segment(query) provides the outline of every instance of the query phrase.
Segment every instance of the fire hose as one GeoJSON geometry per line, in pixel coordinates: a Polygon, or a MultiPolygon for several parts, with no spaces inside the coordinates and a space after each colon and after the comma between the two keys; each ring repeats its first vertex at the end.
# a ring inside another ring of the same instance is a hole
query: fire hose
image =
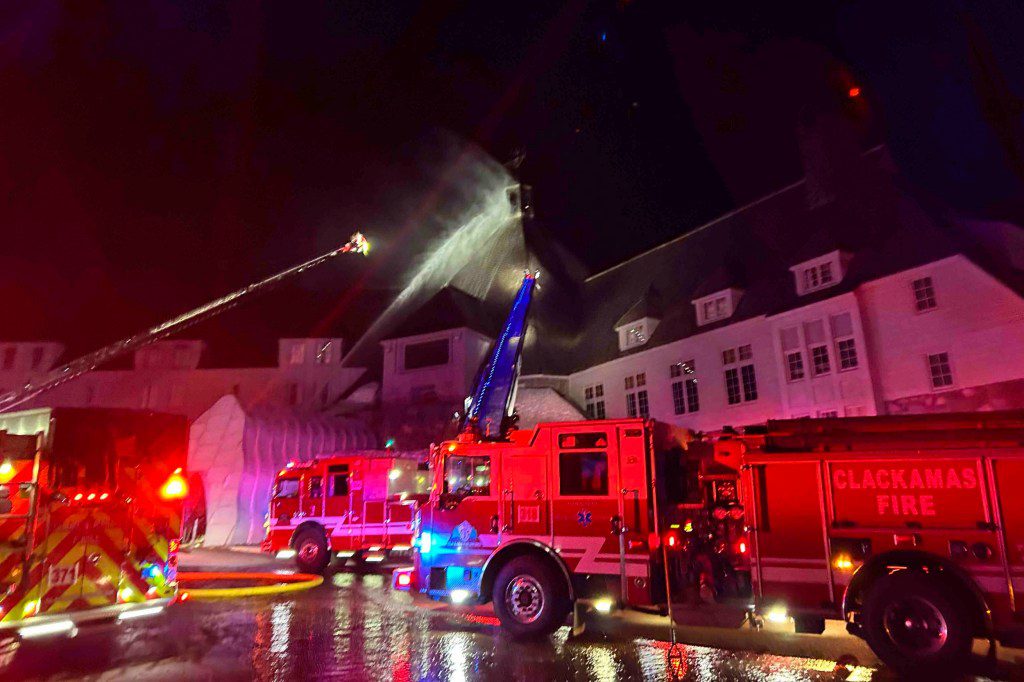
{"type": "Polygon", "coordinates": [[[272,595],[306,590],[321,585],[324,580],[323,576],[297,573],[293,574],[238,572],[183,572],[178,574],[179,590],[179,600],[184,601],[193,599],[204,600],[272,595]],[[212,588],[190,588],[181,584],[193,582],[206,582],[208,581],[268,581],[272,584],[259,584],[240,587],[212,588]]]}

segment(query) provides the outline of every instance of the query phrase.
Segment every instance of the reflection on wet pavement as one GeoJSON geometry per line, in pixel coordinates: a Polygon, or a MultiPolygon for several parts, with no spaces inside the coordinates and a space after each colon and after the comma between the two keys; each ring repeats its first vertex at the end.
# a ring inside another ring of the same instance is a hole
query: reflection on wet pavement
{"type": "Polygon", "coordinates": [[[305,593],[228,601],[178,604],[162,617],[85,634],[71,640],[53,640],[22,647],[9,670],[0,672],[0,680],[80,676],[86,679],[211,680],[257,679],[264,680],[333,679],[344,680],[522,680],[609,680],[670,679],[673,669],[682,679],[703,680],[742,679],[765,680],[871,680],[870,668],[840,668],[832,661],[775,656],[681,645],[678,658],[670,655],[669,643],[641,639],[617,641],[570,641],[565,627],[549,640],[527,643],[510,641],[494,625],[494,618],[417,606],[407,594],[391,592],[384,576],[338,573],[322,586],[305,593]]]}

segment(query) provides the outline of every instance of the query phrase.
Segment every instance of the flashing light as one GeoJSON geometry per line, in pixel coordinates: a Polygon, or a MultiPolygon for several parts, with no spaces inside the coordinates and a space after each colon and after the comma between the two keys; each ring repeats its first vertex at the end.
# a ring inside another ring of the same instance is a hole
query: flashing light
{"type": "Polygon", "coordinates": [[[27,618],[35,615],[38,611],[40,607],[40,601],[39,599],[28,602],[23,609],[23,617],[27,618]]]}
{"type": "Polygon", "coordinates": [[[166,500],[172,500],[183,499],[188,495],[189,489],[188,483],[181,474],[181,469],[179,468],[167,478],[160,490],[160,497],[166,500]]]}
{"type": "Polygon", "coordinates": [[[401,475],[401,470],[397,469],[393,469],[389,471],[389,480],[393,481],[398,479],[401,475]]]}
{"type": "Polygon", "coordinates": [[[99,497],[100,500],[105,500],[109,498],[109,493],[102,493],[99,497]]]}
{"type": "Polygon", "coordinates": [[[388,438],[385,443],[385,449],[392,449],[396,446],[395,445],[396,442],[394,438],[388,438]]]}
{"type": "Polygon", "coordinates": [[[449,453],[454,453],[457,447],[455,443],[450,443],[447,449],[449,453]]]}
{"type": "Polygon", "coordinates": [[[14,476],[14,467],[10,460],[4,460],[0,465],[0,482],[7,483],[14,476]]]}
{"type": "Polygon", "coordinates": [[[162,606],[154,606],[150,607],[134,609],[122,612],[117,618],[118,622],[141,618],[156,615],[162,612],[164,607],[162,606]]]}
{"type": "Polygon", "coordinates": [[[428,531],[422,532],[418,539],[418,546],[421,554],[428,554],[431,552],[432,544],[432,534],[428,531]]]}
{"type": "Polygon", "coordinates": [[[277,559],[291,559],[296,555],[296,551],[293,549],[283,549],[278,551],[275,555],[277,559]]]}
{"type": "Polygon", "coordinates": [[[861,90],[858,86],[854,86],[849,88],[848,93],[848,98],[858,98],[861,94],[861,90]]]}
{"type": "Polygon", "coordinates": [[[370,552],[375,552],[380,551],[381,547],[379,546],[370,546],[369,549],[370,552]]]}
{"type": "Polygon", "coordinates": [[[766,615],[767,620],[773,623],[785,623],[788,619],[788,614],[787,609],[783,606],[775,606],[768,611],[766,615]]]}
{"type": "Polygon", "coordinates": [[[135,595],[134,591],[130,588],[126,587],[118,593],[118,597],[121,602],[130,602],[135,595]]]}
{"type": "Polygon", "coordinates": [[[665,539],[665,543],[668,548],[673,549],[679,544],[678,538],[675,533],[668,533],[665,539]]]}
{"type": "Polygon", "coordinates": [[[295,465],[295,461],[290,461],[286,464],[286,468],[293,468],[295,465]]]}
{"type": "Polygon", "coordinates": [[[683,526],[683,531],[686,533],[692,533],[694,529],[693,524],[691,520],[687,520],[683,526]]]}
{"type": "Polygon", "coordinates": [[[188,601],[190,598],[190,593],[186,591],[184,592],[180,592],[178,596],[178,601],[181,602],[188,601]]]}
{"type": "Polygon", "coordinates": [[[838,555],[833,562],[833,567],[839,570],[849,570],[853,568],[853,561],[848,555],[838,555]]]}
{"type": "Polygon", "coordinates": [[[451,602],[454,604],[461,604],[468,600],[471,594],[468,590],[462,589],[456,589],[451,591],[450,596],[451,602]]]}
{"type": "Polygon", "coordinates": [[[97,496],[96,493],[89,493],[87,497],[87,501],[92,501],[96,499],[97,496]]]}
{"type": "Polygon", "coordinates": [[[397,575],[396,582],[399,587],[410,587],[412,579],[411,573],[407,572],[402,572],[397,575]]]}
{"type": "Polygon", "coordinates": [[[169,552],[174,553],[178,551],[180,547],[180,540],[176,539],[171,539],[169,542],[169,552]]]}
{"type": "Polygon", "coordinates": [[[594,602],[594,607],[599,613],[606,614],[610,613],[614,605],[613,599],[608,598],[601,598],[594,602]]]}
{"type": "Polygon", "coordinates": [[[72,633],[76,630],[74,622],[70,620],[59,620],[50,622],[26,626],[18,629],[18,633],[23,639],[27,639],[65,633],[72,633]]]}
{"type": "Polygon", "coordinates": [[[74,501],[78,501],[82,500],[84,496],[83,493],[78,493],[73,497],[74,501]]]}
{"type": "Polygon", "coordinates": [[[163,570],[156,564],[148,564],[142,571],[142,576],[145,580],[150,581],[156,580],[158,577],[162,577],[163,570]]]}
{"type": "Polygon", "coordinates": [[[383,562],[385,557],[382,555],[367,555],[364,559],[365,562],[370,563],[378,563],[383,562]]]}
{"type": "Polygon", "coordinates": [[[747,544],[744,540],[740,540],[737,546],[738,552],[741,554],[745,554],[747,551],[747,544]]]}

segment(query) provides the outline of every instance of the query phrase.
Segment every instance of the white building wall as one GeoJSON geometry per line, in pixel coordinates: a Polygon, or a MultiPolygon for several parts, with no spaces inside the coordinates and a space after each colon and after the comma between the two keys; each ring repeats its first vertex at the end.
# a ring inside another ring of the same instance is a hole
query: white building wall
{"type": "Polygon", "coordinates": [[[836,416],[871,416],[879,413],[871,377],[871,359],[867,347],[857,298],[852,292],[769,317],[780,394],[781,412],[774,417],[821,417],[834,412],[836,416]],[[842,338],[835,334],[833,320],[849,315],[857,362],[856,368],[846,369],[841,368],[837,341],[842,338]],[[808,328],[816,323],[823,330],[829,359],[829,372],[815,375],[811,349],[813,345],[808,338],[808,328]],[[801,353],[804,374],[803,378],[791,380],[787,357],[792,351],[801,353]],[[787,337],[796,335],[797,347],[788,351],[783,348],[784,331],[787,337]]]}
{"type": "Polygon", "coordinates": [[[776,356],[769,325],[762,316],[716,329],[681,340],[618,358],[571,375],[569,379],[570,396],[581,406],[585,406],[585,388],[603,383],[606,416],[612,418],[627,417],[625,377],[645,372],[651,417],[684,427],[699,430],[716,430],[725,425],[741,425],[759,422],[779,415],[781,408],[776,356]],[[751,344],[758,392],[757,400],[728,405],[722,351],[751,344]],[[701,408],[696,412],[677,415],[674,410],[671,384],[686,378],[697,378],[701,408]],[[670,366],[676,363],[694,360],[695,373],[677,378],[670,377],[670,366]]]}
{"type": "Polygon", "coordinates": [[[491,343],[491,339],[471,329],[463,327],[443,331],[398,338],[382,341],[383,357],[382,396],[384,401],[398,403],[415,401],[430,393],[440,399],[462,398],[467,395],[491,343]],[[426,367],[407,369],[404,360],[406,346],[447,339],[449,349],[447,362],[426,367]]]}
{"type": "Polygon", "coordinates": [[[958,255],[864,284],[858,292],[865,318],[864,324],[875,364],[880,398],[886,402],[914,396],[961,390],[1024,378],[1024,299],[963,256],[958,255]],[[928,354],[948,352],[953,372],[953,385],[940,391],[933,389],[927,361],[928,354]],[[932,277],[937,306],[925,312],[916,312],[912,281],[923,277],[932,277]]]}

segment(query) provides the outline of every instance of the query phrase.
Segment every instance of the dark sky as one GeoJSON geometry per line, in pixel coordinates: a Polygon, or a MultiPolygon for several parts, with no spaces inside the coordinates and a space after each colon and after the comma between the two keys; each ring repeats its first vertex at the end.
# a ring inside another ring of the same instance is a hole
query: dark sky
{"type": "MultiPolygon", "coordinates": [[[[99,339],[125,333],[324,250],[360,227],[386,247],[390,238],[426,243],[433,235],[428,228],[401,231],[427,209],[438,185],[471,181],[476,145],[501,163],[524,151],[523,179],[535,186],[535,203],[542,225],[592,269],[604,267],[801,176],[793,120],[813,98],[842,97],[851,82],[863,86],[864,144],[885,140],[914,181],[975,211],[1014,212],[1019,200],[1021,51],[1014,49],[1021,11],[1013,2],[942,3],[819,3],[796,10],[734,4],[611,0],[604,2],[441,2],[423,3],[86,0],[79,2],[5,2],[0,9],[0,222],[3,250],[0,254],[0,338],[45,334],[65,338],[86,329],[99,339]]],[[[365,275],[370,286],[388,285],[402,266],[385,258],[328,269],[336,290],[365,275]]]]}

